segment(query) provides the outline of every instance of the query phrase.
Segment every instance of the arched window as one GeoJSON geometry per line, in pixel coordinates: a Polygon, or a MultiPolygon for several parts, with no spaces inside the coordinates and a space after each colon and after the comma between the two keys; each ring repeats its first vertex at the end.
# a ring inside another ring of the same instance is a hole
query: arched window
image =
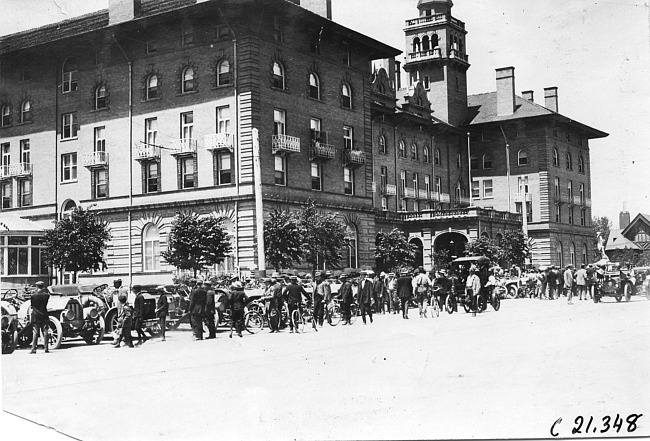
{"type": "Polygon", "coordinates": [[[147,84],[146,91],[146,100],[155,99],[160,96],[159,89],[159,77],[155,74],[151,74],[147,79],[146,86],[147,84]]]}
{"type": "Polygon", "coordinates": [[[383,135],[379,137],[378,146],[379,144],[379,152],[386,155],[387,151],[385,138],[383,135]]]}
{"type": "Polygon", "coordinates": [[[426,146],[423,149],[423,160],[425,163],[429,163],[430,161],[430,147],[426,146]]]}
{"type": "Polygon", "coordinates": [[[398,153],[399,157],[405,157],[405,146],[404,142],[400,140],[398,147],[398,153]]]}
{"type": "Polygon", "coordinates": [[[555,147],[553,150],[553,166],[558,167],[559,167],[559,154],[557,149],[555,147]]]}
{"type": "Polygon", "coordinates": [[[186,93],[191,92],[195,90],[195,75],[193,67],[186,67],[182,72],[182,88],[181,92],[186,93]]]}
{"type": "Polygon", "coordinates": [[[346,263],[349,268],[358,268],[358,232],[357,227],[353,224],[348,224],[346,227],[345,237],[347,244],[347,256],[346,263]]]}
{"type": "Polygon", "coordinates": [[[143,229],[142,238],[143,271],[156,271],[159,269],[160,257],[160,236],[158,227],[150,223],[143,229]]]}
{"type": "Polygon", "coordinates": [[[7,104],[3,106],[2,105],[1,120],[1,126],[4,127],[10,126],[12,121],[11,120],[11,106],[7,104]]]}
{"type": "Polygon", "coordinates": [[[519,150],[518,153],[518,165],[520,166],[524,166],[528,165],[528,156],[527,151],[523,150],[519,150]]]}
{"type": "Polygon", "coordinates": [[[217,76],[216,81],[216,87],[229,85],[231,82],[231,76],[230,65],[228,60],[223,60],[217,64],[217,76]]]}
{"type": "Polygon", "coordinates": [[[309,78],[309,97],[315,99],[319,100],[320,98],[320,82],[318,76],[314,73],[310,73],[309,78]]]}
{"type": "Polygon", "coordinates": [[[484,238],[489,240],[490,239],[489,234],[485,231],[481,233],[481,238],[484,238]]]}
{"type": "Polygon", "coordinates": [[[566,154],[566,169],[568,170],[572,170],[573,168],[572,161],[572,157],[569,151],[566,154]]]}
{"type": "Polygon", "coordinates": [[[417,151],[417,147],[416,144],[412,144],[410,149],[411,153],[411,159],[416,160],[418,159],[417,151]]]}
{"type": "Polygon", "coordinates": [[[439,46],[439,38],[437,34],[433,34],[431,37],[431,47],[432,49],[439,46]]]}
{"type": "Polygon", "coordinates": [[[578,172],[581,173],[585,173],[584,158],[581,156],[579,156],[578,161],[578,172]]]}
{"type": "Polygon", "coordinates": [[[415,37],[413,40],[412,45],[414,54],[415,53],[420,52],[420,41],[419,37],[415,37]]]}
{"type": "Polygon", "coordinates": [[[77,206],[75,202],[72,200],[66,200],[62,206],[61,217],[62,219],[66,219],[70,217],[72,213],[77,206]]]}
{"type": "Polygon", "coordinates": [[[272,75],[273,77],[273,87],[280,89],[285,89],[285,74],[284,67],[277,61],[273,63],[272,75]]]}
{"type": "Polygon", "coordinates": [[[350,86],[346,84],[343,84],[341,88],[341,92],[342,104],[343,107],[350,109],[352,108],[352,92],[350,86]]]}
{"type": "Polygon", "coordinates": [[[492,163],[492,159],[491,155],[485,154],[483,156],[483,168],[486,169],[490,169],[493,167],[492,163]]]}
{"type": "Polygon", "coordinates": [[[502,246],[503,236],[501,233],[498,233],[495,238],[497,247],[498,246],[502,246]]]}
{"type": "Polygon", "coordinates": [[[62,93],[66,93],[76,91],[78,87],[77,84],[77,65],[76,58],[70,57],[63,63],[62,70],[62,93]]]}
{"type": "Polygon", "coordinates": [[[440,157],[440,151],[439,149],[435,149],[434,154],[434,164],[436,165],[440,165],[441,162],[440,157]]]}
{"type": "Polygon", "coordinates": [[[576,253],[575,244],[572,242],[570,246],[570,261],[571,265],[575,266],[576,264],[576,253]]]}
{"type": "Polygon", "coordinates": [[[107,89],[105,85],[99,85],[95,90],[95,110],[102,109],[107,107],[107,89]]]}
{"type": "Polygon", "coordinates": [[[424,36],[422,39],[422,50],[425,51],[429,51],[430,49],[430,40],[428,36],[424,36]]]}

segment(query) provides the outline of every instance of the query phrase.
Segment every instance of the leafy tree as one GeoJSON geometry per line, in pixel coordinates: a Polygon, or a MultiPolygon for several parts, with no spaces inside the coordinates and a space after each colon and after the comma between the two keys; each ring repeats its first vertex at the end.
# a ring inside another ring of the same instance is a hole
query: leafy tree
{"type": "Polygon", "coordinates": [[[435,268],[440,269],[449,269],[452,259],[450,251],[446,249],[441,249],[440,251],[436,251],[432,253],[432,257],[434,262],[435,268]]]}
{"type": "Polygon", "coordinates": [[[212,216],[201,217],[195,213],[184,213],[178,212],[174,219],[168,241],[168,249],[160,254],[170,264],[180,269],[187,270],[193,270],[195,278],[198,271],[205,267],[221,263],[232,250],[227,234],[220,220],[212,216]]]}
{"type": "Polygon", "coordinates": [[[592,241],[593,259],[596,261],[600,260],[602,256],[598,248],[598,233],[602,233],[601,234],[604,246],[606,244],[609,237],[611,231],[612,223],[607,216],[601,217],[593,217],[591,226],[592,232],[592,241]]]}
{"type": "Polygon", "coordinates": [[[465,252],[466,256],[484,256],[490,259],[490,260],[493,265],[497,265],[502,258],[504,253],[503,249],[493,243],[493,241],[483,236],[478,239],[470,242],[466,245],[465,252]]]}
{"type": "Polygon", "coordinates": [[[73,279],[76,283],[78,273],[93,270],[100,270],[105,269],[104,252],[111,237],[110,230],[107,223],[96,216],[95,212],[91,211],[92,207],[87,209],[78,206],[71,213],[69,217],[56,221],[54,229],[46,230],[43,242],[45,246],[44,257],[48,264],[65,271],[73,273],[73,279]]]}
{"type": "Polygon", "coordinates": [[[308,205],[301,210],[298,214],[300,223],[303,242],[302,247],[302,255],[305,261],[311,264],[314,272],[317,268],[319,263],[329,267],[337,268],[342,257],[341,251],[347,244],[345,233],[345,226],[337,219],[335,214],[319,211],[313,201],[309,201],[308,205]]]}
{"type": "Polygon", "coordinates": [[[269,218],[264,221],[264,239],[265,257],[269,264],[277,270],[292,267],[293,263],[300,263],[301,259],[303,239],[302,235],[302,231],[299,218],[292,212],[276,209],[270,213],[269,218]]]}
{"type": "Polygon", "coordinates": [[[408,242],[407,237],[399,229],[394,229],[387,233],[379,233],[375,253],[376,265],[379,270],[391,272],[397,272],[401,267],[408,266],[413,266],[416,258],[417,246],[408,242]]]}
{"type": "Polygon", "coordinates": [[[522,267],[525,265],[525,259],[530,256],[530,252],[527,239],[523,232],[519,230],[511,230],[505,232],[502,244],[503,250],[503,258],[512,264],[522,267]]]}

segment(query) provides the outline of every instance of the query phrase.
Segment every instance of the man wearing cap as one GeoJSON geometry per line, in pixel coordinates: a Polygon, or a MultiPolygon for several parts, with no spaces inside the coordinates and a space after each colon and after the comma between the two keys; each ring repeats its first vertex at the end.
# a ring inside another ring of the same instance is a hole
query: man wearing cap
{"type": "MultiPolygon", "coordinates": [[[[245,293],[244,288],[241,282],[236,281],[230,286],[231,292],[230,301],[232,326],[234,326],[237,334],[239,337],[243,337],[242,332],[244,325],[244,312],[245,306],[248,302],[248,298],[245,293]]],[[[232,330],[230,336],[232,338],[232,330]]]]}
{"type": "MultiPolygon", "coordinates": [[[[308,297],[308,294],[302,286],[298,284],[298,280],[297,276],[290,276],[290,284],[286,288],[286,294],[288,306],[290,328],[290,332],[293,333],[294,331],[294,326],[292,318],[294,313],[292,312],[299,308],[302,312],[302,296],[308,297]]],[[[295,331],[298,333],[298,329],[296,327],[295,331]]]]}
{"type": "Polygon", "coordinates": [[[131,348],[134,348],[131,333],[133,309],[128,303],[126,295],[120,294],[118,297],[119,310],[118,319],[118,335],[114,344],[114,348],[119,348],[122,340],[131,348]]]}
{"type": "Polygon", "coordinates": [[[397,293],[400,300],[403,319],[408,319],[408,303],[413,294],[412,279],[407,268],[403,268],[400,272],[400,276],[397,280],[397,293]]]}
{"type": "Polygon", "coordinates": [[[314,310],[312,324],[313,328],[317,330],[317,324],[322,327],[324,318],[324,304],[325,298],[331,298],[331,288],[324,274],[322,273],[317,273],[317,283],[315,288],[312,293],[312,302],[314,310]]]}
{"type": "Polygon", "coordinates": [[[359,305],[359,309],[362,317],[363,323],[366,324],[366,315],[368,315],[371,323],[373,323],[373,320],[371,307],[374,302],[373,295],[373,281],[369,276],[374,273],[370,270],[366,270],[361,273],[363,279],[360,280],[357,297],[357,301],[359,305]]]}
{"type": "Polygon", "coordinates": [[[340,300],[342,319],[343,317],[343,325],[351,325],[351,305],[354,300],[352,289],[352,285],[347,274],[344,273],[339,276],[341,283],[338,294],[340,300]]]}
{"type": "Polygon", "coordinates": [[[39,289],[31,297],[31,322],[33,329],[32,336],[32,343],[31,354],[36,354],[39,336],[42,335],[44,343],[44,349],[45,353],[49,353],[49,316],[47,310],[47,306],[50,295],[45,286],[44,282],[39,281],[34,285],[39,289]]]}
{"type": "Polygon", "coordinates": [[[106,291],[109,297],[108,301],[110,301],[112,305],[116,305],[119,307],[118,299],[119,295],[123,295],[128,296],[128,290],[122,286],[122,280],[118,278],[113,280],[113,287],[106,291]]]}
{"type": "Polygon", "coordinates": [[[373,282],[373,292],[375,303],[375,311],[378,315],[379,313],[383,314],[384,312],[383,305],[385,296],[386,288],[384,278],[385,280],[385,273],[381,272],[375,279],[373,282]]]}
{"type": "Polygon", "coordinates": [[[193,340],[203,340],[203,322],[207,300],[207,291],[195,279],[194,281],[195,288],[190,292],[190,302],[189,309],[191,316],[191,320],[193,331],[193,340]]]}
{"type": "Polygon", "coordinates": [[[165,287],[161,285],[157,287],[158,298],[156,304],[156,308],[155,312],[157,317],[159,321],[159,325],[161,329],[161,333],[162,341],[166,340],[165,332],[166,334],[166,320],[168,313],[169,302],[168,301],[165,287]]]}
{"type": "Polygon", "coordinates": [[[216,337],[215,315],[216,313],[216,303],[215,299],[216,295],[215,291],[212,289],[212,285],[211,281],[207,280],[203,283],[203,287],[206,292],[205,323],[208,329],[209,334],[207,339],[212,339],[216,337]]]}
{"type": "Polygon", "coordinates": [[[136,343],[136,347],[141,345],[149,339],[145,334],[143,329],[144,311],[144,297],[142,294],[140,285],[135,285],[132,287],[132,291],[136,296],[134,301],[133,316],[133,326],[137,332],[138,338],[138,343],[136,343]]]}
{"type": "Polygon", "coordinates": [[[431,287],[431,282],[423,267],[419,267],[417,271],[418,273],[413,279],[412,284],[414,293],[415,293],[418,304],[420,318],[428,316],[427,315],[425,304],[425,299],[428,303],[428,298],[431,287]]]}
{"type": "Polygon", "coordinates": [[[271,277],[270,282],[270,295],[272,296],[270,300],[269,321],[271,332],[279,332],[279,329],[286,326],[282,319],[282,310],[284,305],[283,290],[282,284],[279,280],[280,275],[276,272],[274,272],[271,277]]]}

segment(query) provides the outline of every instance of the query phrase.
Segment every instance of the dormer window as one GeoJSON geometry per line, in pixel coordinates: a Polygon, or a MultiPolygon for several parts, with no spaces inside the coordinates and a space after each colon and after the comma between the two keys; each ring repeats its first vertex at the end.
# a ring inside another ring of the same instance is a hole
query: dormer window
{"type": "Polygon", "coordinates": [[[77,82],[77,63],[75,57],[70,57],[63,63],[62,70],[62,93],[67,93],[76,91],[78,87],[77,82]]]}

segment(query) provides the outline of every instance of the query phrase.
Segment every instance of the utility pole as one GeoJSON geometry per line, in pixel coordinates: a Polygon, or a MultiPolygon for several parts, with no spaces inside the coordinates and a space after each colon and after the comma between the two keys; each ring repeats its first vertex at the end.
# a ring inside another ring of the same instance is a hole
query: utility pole
{"type": "Polygon", "coordinates": [[[469,189],[469,204],[471,208],[473,205],[473,194],[472,196],[473,188],[472,176],[471,165],[471,159],[470,136],[470,132],[467,132],[467,143],[468,163],[469,167],[468,167],[469,189]]]}
{"type": "Polygon", "coordinates": [[[257,265],[261,275],[266,270],[265,265],[264,229],[263,224],[264,219],[263,210],[261,172],[260,150],[259,141],[259,133],[257,128],[252,129],[253,149],[253,161],[254,183],[255,211],[258,261],[257,265]]]}
{"type": "Polygon", "coordinates": [[[510,152],[508,140],[502,126],[500,124],[500,128],[505,142],[506,155],[507,175],[507,183],[508,205],[508,212],[511,212],[511,199],[510,176],[511,175],[510,168],[510,152]]]}

